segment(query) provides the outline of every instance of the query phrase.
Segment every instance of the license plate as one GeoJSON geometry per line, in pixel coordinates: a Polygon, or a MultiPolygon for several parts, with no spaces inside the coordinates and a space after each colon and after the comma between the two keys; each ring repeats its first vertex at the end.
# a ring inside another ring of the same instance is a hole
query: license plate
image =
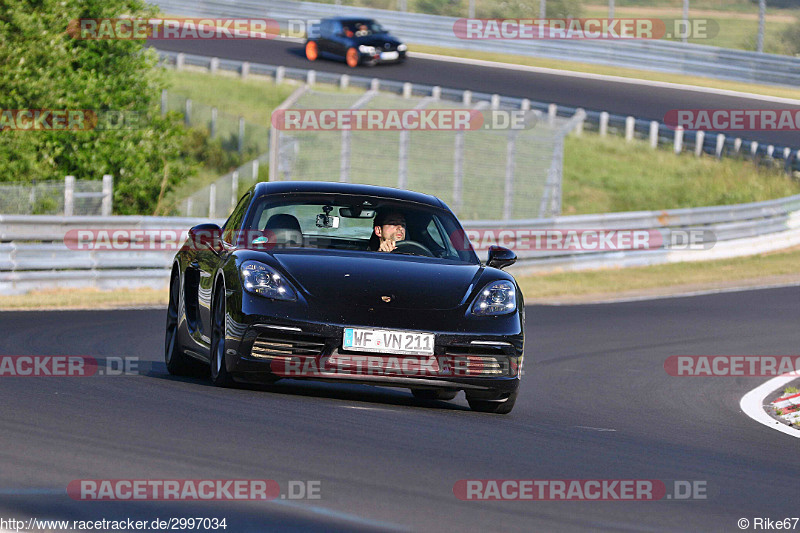
{"type": "Polygon", "coordinates": [[[391,51],[387,52],[382,52],[379,57],[383,60],[395,60],[399,58],[399,53],[396,51],[391,51]]]}
{"type": "Polygon", "coordinates": [[[343,348],[349,350],[380,353],[423,355],[433,355],[435,334],[392,330],[357,328],[345,328],[343,338],[343,348]]]}

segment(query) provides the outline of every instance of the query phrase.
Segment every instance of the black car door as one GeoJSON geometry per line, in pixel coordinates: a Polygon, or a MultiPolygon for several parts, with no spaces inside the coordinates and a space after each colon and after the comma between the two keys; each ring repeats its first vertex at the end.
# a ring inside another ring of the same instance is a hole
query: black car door
{"type": "Polygon", "coordinates": [[[221,238],[216,248],[205,248],[198,250],[195,259],[200,276],[198,291],[198,297],[200,321],[198,332],[201,338],[195,339],[210,347],[211,338],[212,320],[212,296],[217,270],[235,247],[238,236],[241,229],[243,219],[250,202],[250,194],[246,194],[241,200],[222,228],[221,238]]]}

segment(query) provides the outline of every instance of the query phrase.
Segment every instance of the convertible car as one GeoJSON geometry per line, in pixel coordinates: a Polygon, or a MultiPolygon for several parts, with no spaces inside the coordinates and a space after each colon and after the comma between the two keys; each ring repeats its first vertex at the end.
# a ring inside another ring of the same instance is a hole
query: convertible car
{"type": "Polygon", "coordinates": [[[272,182],[256,184],[243,196],[222,228],[212,223],[195,226],[173,262],[166,327],[165,360],[170,374],[185,374],[197,363],[210,365],[212,382],[225,387],[237,382],[273,382],[280,379],[308,379],[409,388],[415,397],[426,400],[450,400],[462,389],[472,410],[505,414],[515,406],[522,371],[524,332],[524,299],[514,278],[501,269],[517,260],[511,249],[491,247],[485,266],[480,261],[453,212],[437,197],[408,191],[373,186],[325,182],[272,182]]]}
{"type": "Polygon", "coordinates": [[[395,63],[402,62],[406,59],[407,46],[391,35],[379,24],[372,19],[336,17],[322,20],[318,25],[311,26],[305,48],[307,60],[314,61],[321,57],[344,59],[347,65],[354,68],[361,64],[370,66],[380,63],[395,63]]]}

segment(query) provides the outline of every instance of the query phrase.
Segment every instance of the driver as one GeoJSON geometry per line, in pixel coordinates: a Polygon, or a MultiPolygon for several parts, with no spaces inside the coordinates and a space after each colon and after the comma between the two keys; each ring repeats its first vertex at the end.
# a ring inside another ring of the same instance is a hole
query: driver
{"type": "Polygon", "coordinates": [[[380,212],[376,217],[374,223],[374,234],[370,244],[373,251],[390,252],[396,248],[396,242],[404,240],[406,236],[406,219],[402,213],[396,211],[380,212]]]}

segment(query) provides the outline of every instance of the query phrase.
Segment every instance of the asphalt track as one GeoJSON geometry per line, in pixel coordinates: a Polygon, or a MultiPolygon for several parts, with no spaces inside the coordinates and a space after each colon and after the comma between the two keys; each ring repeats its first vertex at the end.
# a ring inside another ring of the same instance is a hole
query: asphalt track
{"type": "MultiPolygon", "coordinates": [[[[310,64],[305,58],[302,44],[285,40],[255,40],[150,40],[149,44],[161,50],[172,51],[298,68],[312,68],[321,71],[364,76],[505,95],[617,114],[634,116],[641,119],[662,121],[669,109],[797,109],[797,106],[744,97],[713,94],[688,89],[647,86],[639,84],[503,69],[414,58],[401,65],[383,65],[350,69],[344,63],[323,59],[310,64]]],[[[796,131],[740,131],[729,135],[795,149],[800,148],[800,132],[796,131]]]]}
{"type": "Polygon", "coordinates": [[[797,440],[754,422],[739,411],[740,396],[768,378],[684,378],[667,376],[662,363],[673,354],[797,354],[800,288],[785,288],[658,300],[587,306],[531,306],[527,313],[526,372],[516,409],[507,417],[469,412],[462,394],[452,402],[417,402],[407,390],[290,381],[267,388],[218,389],[202,378],[170,378],[162,362],[164,310],[1,313],[0,355],[77,355],[140,358],[140,374],[129,376],[97,376],[82,378],[0,377],[0,459],[0,518],[55,517],[77,520],[203,516],[227,518],[228,531],[305,530],[530,531],[738,531],[737,519],[797,517],[796,483],[800,473],[797,440]],[[70,480],[87,479],[275,479],[284,490],[290,480],[320,480],[321,500],[257,502],[84,502],[71,500],[64,492],[70,480]],[[704,500],[632,502],[458,501],[452,490],[460,479],[647,479],[705,481],[708,495],[704,500]]]}

